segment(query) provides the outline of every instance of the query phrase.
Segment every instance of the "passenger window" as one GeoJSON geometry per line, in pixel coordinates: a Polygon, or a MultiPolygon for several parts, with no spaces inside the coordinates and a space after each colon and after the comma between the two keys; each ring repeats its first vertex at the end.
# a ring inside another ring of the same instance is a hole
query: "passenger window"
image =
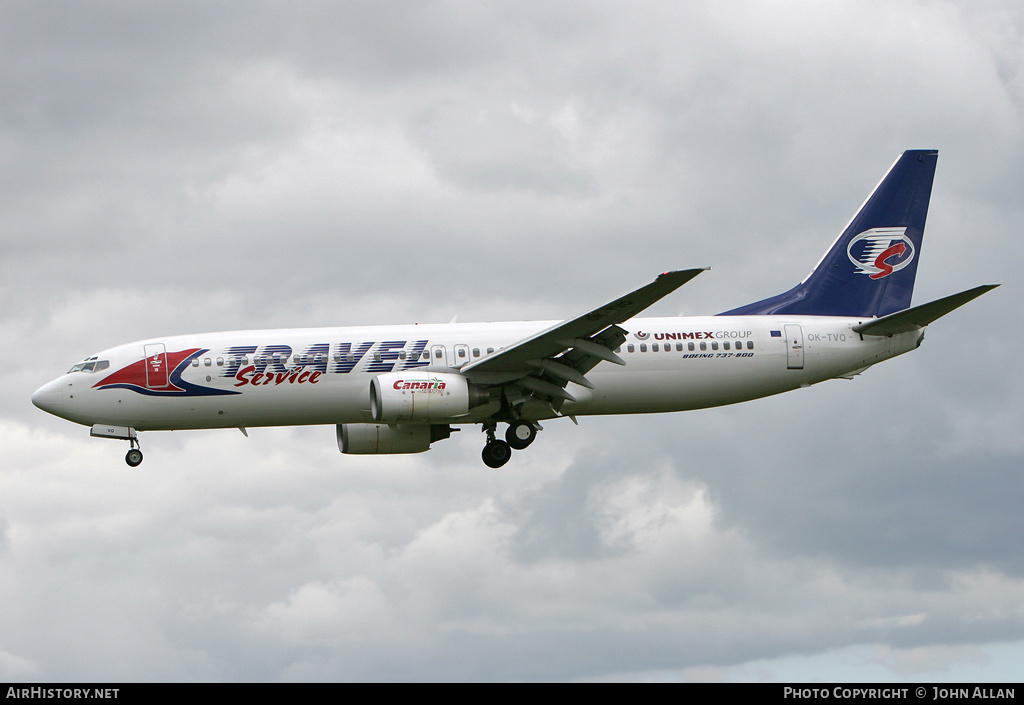
{"type": "Polygon", "coordinates": [[[205,358],[204,361],[204,365],[208,367],[210,367],[212,364],[212,360],[209,358],[205,358]]]}
{"type": "Polygon", "coordinates": [[[640,346],[640,352],[647,352],[647,347],[646,343],[641,343],[640,346]]]}
{"type": "Polygon", "coordinates": [[[723,349],[726,350],[730,350],[730,343],[729,341],[725,341],[723,344],[723,349]]]}
{"type": "Polygon", "coordinates": [[[480,349],[478,348],[473,348],[472,353],[474,357],[479,357],[480,355],[480,349]]]}
{"type": "Polygon", "coordinates": [[[653,343],[652,346],[652,351],[654,352],[658,352],[660,351],[658,343],[653,343]]]}
{"type": "Polygon", "coordinates": [[[216,362],[217,366],[223,366],[224,362],[224,361],[223,357],[217,357],[216,362]]]}
{"type": "Polygon", "coordinates": [[[688,342],[687,347],[688,351],[694,351],[695,349],[695,344],[692,342],[688,342]]]}
{"type": "Polygon", "coordinates": [[[683,345],[680,341],[679,343],[676,343],[676,351],[680,351],[680,353],[683,349],[683,345]]]}
{"type": "Polygon", "coordinates": [[[700,350],[702,351],[706,351],[707,349],[707,343],[705,342],[701,342],[700,345],[700,350]]]}
{"type": "Polygon", "coordinates": [[[488,347],[486,350],[488,355],[492,354],[494,352],[494,348],[492,347],[488,347]]]}
{"type": "Polygon", "coordinates": [[[405,360],[406,358],[406,351],[403,350],[399,352],[399,359],[401,360],[405,360]]]}
{"type": "Polygon", "coordinates": [[[198,358],[194,358],[191,363],[192,368],[193,367],[199,367],[200,363],[199,359],[198,358]]]}
{"type": "Polygon", "coordinates": [[[381,353],[376,351],[373,355],[373,359],[376,363],[381,361],[381,353]]]}
{"type": "Polygon", "coordinates": [[[440,359],[442,356],[442,351],[441,349],[437,349],[434,354],[435,358],[436,359],[440,359]]]}
{"type": "Polygon", "coordinates": [[[459,348],[457,352],[459,358],[465,358],[466,356],[466,350],[463,348],[459,348]]]}
{"type": "Polygon", "coordinates": [[[754,343],[751,339],[750,341],[747,341],[747,349],[749,350],[753,350],[754,348],[754,343]]]}
{"type": "Polygon", "coordinates": [[[719,346],[717,341],[713,341],[711,345],[713,351],[714,350],[718,350],[719,346]]]}
{"type": "Polygon", "coordinates": [[[627,350],[630,354],[635,352],[635,348],[634,344],[628,344],[627,346],[627,350]]]}

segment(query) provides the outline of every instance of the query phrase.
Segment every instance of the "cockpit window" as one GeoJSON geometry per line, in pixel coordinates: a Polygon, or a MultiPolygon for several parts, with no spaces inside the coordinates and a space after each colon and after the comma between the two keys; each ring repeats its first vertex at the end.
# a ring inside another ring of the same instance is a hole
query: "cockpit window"
{"type": "Polygon", "coordinates": [[[109,368],[109,361],[105,360],[98,360],[96,356],[86,358],[86,359],[74,365],[68,372],[68,374],[81,371],[90,373],[98,372],[109,368]]]}

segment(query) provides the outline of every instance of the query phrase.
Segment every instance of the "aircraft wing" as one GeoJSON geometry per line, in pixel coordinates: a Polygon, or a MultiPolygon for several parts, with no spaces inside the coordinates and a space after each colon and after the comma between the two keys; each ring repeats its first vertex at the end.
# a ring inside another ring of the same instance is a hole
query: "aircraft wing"
{"type": "Polygon", "coordinates": [[[864,335],[885,336],[917,330],[925,327],[934,321],[979,296],[997,287],[999,285],[983,285],[969,290],[872,320],[853,327],[854,331],[864,335]]]}
{"type": "Polygon", "coordinates": [[[485,385],[516,384],[527,394],[557,402],[574,399],[564,388],[569,381],[593,388],[583,375],[603,360],[625,364],[613,351],[625,341],[625,331],[616,325],[633,317],[705,270],[700,268],[663,273],[650,283],[576,318],[563,322],[520,341],[480,360],[464,365],[460,371],[473,382],[485,385]]]}

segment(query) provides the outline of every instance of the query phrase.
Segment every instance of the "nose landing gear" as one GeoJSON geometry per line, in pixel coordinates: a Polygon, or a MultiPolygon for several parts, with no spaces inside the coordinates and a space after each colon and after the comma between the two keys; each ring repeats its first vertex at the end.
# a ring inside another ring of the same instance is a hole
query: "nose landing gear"
{"type": "Polygon", "coordinates": [[[134,468],[140,465],[143,460],[143,455],[138,445],[138,440],[134,437],[130,439],[131,446],[130,450],[126,453],[125,460],[128,466],[134,468]]]}
{"type": "Polygon", "coordinates": [[[105,424],[94,424],[90,431],[90,436],[94,437],[115,439],[118,440],[128,440],[130,443],[130,448],[125,457],[126,464],[133,468],[141,464],[143,459],[143,455],[140,449],[136,431],[133,427],[117,426],[105,424]]]}

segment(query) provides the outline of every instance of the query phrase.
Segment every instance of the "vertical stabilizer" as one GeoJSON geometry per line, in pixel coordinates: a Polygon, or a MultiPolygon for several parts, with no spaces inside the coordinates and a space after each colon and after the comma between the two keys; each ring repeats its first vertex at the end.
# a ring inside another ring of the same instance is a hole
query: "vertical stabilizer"
{"type": "Polygon", "coordinates": [[[791,290],[773,297],[728,311],[719,315],[748,315],[771,314],[850,316],[884,316],[910,307],[937,158],[937,150],[908,150],[899,157],[832,246],[806,279],[791,290]]]}

